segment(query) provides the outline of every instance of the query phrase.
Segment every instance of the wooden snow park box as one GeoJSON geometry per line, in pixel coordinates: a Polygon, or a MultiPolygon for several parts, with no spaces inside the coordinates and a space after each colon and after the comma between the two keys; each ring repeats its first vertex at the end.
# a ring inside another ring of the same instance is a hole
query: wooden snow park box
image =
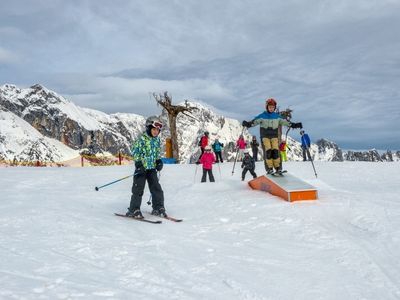
{"type": "Polygon", "coordinates": [[[300,179],[290,174],[286,173],[285,172],[284,176],[279,176],[269,175],[261,176],[252,180],[248,182],[249,186],[253,189],[269,192],[273,195],[280,197],[290,202],[308,200],[316,200],[318,197],[318,193],[316,188],[300,179]]]}

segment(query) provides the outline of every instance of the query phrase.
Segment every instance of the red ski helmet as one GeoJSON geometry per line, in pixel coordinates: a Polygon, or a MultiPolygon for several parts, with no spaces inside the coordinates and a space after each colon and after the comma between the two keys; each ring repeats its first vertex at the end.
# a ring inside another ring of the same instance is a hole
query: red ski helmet
{"type": "Polygon", "coordinates": [[[276,100],[272,98],[268,98],[267,100],[266,98],[266,105],[269,106],[267,105],[272,105],[276,107],[277,105],[277,104],[276,100]]]}

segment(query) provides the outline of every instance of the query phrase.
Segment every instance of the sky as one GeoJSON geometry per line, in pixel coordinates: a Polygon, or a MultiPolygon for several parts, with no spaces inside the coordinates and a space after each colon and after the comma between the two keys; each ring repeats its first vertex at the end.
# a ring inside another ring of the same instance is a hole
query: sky
{"type": "MultiPolygon", "coordinates": [[[[385,149],[400,150],[400,133],[398,129],[400,116],[400,0],[308,1],[232,1],[104,1],[75,1],[41,0],[35,1],[3,0],[0,12],[0,84],[11,83],[23,88],[39,83],[81,106],[100,110],[108,113],[123,112],[140,114],[146,116],[161,112],[150,94],[168,91],[176,104],[188,98],[207,104],[223,115],[241,120],[250,120],[265,109],[265,98],[276,98],[280,109],[293,108],[293,121],[302,123],[312,140],[324,138],[334,141],[343,149],[385,149]]],[[[294,132],[293,137],[299,138],[299,134],[294,132]]]]}

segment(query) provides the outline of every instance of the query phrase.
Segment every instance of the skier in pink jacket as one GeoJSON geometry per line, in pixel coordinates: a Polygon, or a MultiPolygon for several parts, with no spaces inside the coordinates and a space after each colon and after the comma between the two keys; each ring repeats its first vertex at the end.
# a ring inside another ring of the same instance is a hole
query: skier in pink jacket
{"type": "Polygon", "coordinates": [[[215,161],[215,156],[213,152],[212,154],[211,148],[212,147],[208,145],[205,147],[205,151],[203,155],[201,156],[200,161],[200,162],[203,166],[203,175],[201,181],[202,182],[206,182],[206,177],[208,172],[210,182],[215,182],[215,180],[212,171],[212,166],[215,161]]]}

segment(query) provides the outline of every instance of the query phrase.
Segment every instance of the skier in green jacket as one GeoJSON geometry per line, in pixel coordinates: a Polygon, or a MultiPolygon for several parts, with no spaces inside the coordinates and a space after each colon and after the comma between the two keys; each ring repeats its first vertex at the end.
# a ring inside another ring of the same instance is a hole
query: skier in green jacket
{"type": "Polygon", "coordinates": [[[163,167],[163,163],[161,159],[161,147],[159,135],[162,128],[162,124],[159,118],[155,116],[151,116],[146,121],[146,130],[134,143],[131,151],[135,164],[135,171],[133,179],[132,194],[129,208],[126,214],[128,216],[136,218],[143,218],[140,208],[145,185],[147,180],[152,198],[152,214],[165,217],[167,215],[164,206],[164,194],[158,179],[157,171],[161,171],[163,167]]]}

